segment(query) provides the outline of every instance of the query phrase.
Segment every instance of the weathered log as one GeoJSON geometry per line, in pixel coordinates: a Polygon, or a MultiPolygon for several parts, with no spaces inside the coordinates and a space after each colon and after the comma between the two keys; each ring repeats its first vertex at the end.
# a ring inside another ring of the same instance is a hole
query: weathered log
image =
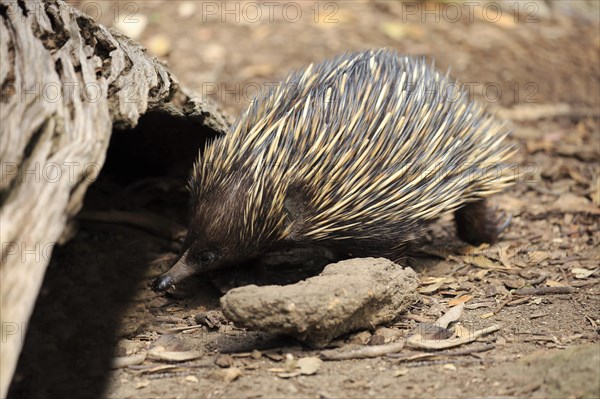
{"type": "Polygon", "coordinates": [[[146,53],[143,47],[117,32],[95,23],[92,19],[60,1],[20,1],[0,0],[0,171],[0,233],[2,262],[0,268],[2,341],[0,355],[0,397],[5,397],[21,348],[25,329],[39,290],[54,244],[65,241],[67,224],[81,208],[86,190],[102,168],[113,129],[133,128],[143,114],[153,111],[198,122],[199,132],[223,133],[227,125],[225,117],[208,101],[194,96],[180,86],[164,64],[146,53]]]}

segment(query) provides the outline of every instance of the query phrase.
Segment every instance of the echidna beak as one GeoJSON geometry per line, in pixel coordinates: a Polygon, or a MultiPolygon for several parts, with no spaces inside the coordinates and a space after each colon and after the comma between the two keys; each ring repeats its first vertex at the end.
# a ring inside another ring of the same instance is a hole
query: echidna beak
{"type": "Polygon", "coordinates": [[[155,279],[152,285],[152,290],[156,292],[163,292],[194,274],[194,269],[186,264],[182,257],[166,272],[155,279]]]}
{"type": "Polygon", "coordinates": [[[173,284],[173,280],[170,276],[163,274],[155,279],[152,285],[152,290],[156,292],[163,292],[170,288],[173,284]]]}

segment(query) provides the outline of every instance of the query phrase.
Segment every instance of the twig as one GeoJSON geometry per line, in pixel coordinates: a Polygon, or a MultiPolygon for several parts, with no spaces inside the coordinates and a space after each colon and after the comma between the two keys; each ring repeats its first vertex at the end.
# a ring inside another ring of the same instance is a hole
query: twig
{"type": "Polygon", "coordinates": [[[144,362],[146,358],[146,352],[139,354],[128,356],[117,357],[113,358],[111,366],[114,369],[123,368],[134,365],[138,365],[144,362]]]}
{"type": "Polygon", "coordinates": [[[526,337],[521,339],[521,342],[537,342],[541,341],[548,342],[554,342],[558,344],[560,344],[560,343],[556,338],[549,336],[535,336],[533,337],[526,337]]]}
{"type": "Polygon", "coordinates": [[[156,319],[157,322],[168,323],[176,324],[179,323],[185,323],[185,319],[179,317],[171,316],[157,316],[156,319]]]}
{"type": "MultiPolygon", "coordinates": [[[[162,365],[160,366],[155,366],[150,368],[146,368],[139,371],[139,374],[144,374],[153,373],[166,370],[178,369],[182,368],[180,366],[176,365],[162,365]]],[[[131,367],[129,368],[136,369],[138,368],[131,367]]]]}
{"type": "Polygon", "coordinates": [[[535,288],[531,287],[527,287],[516,290],[513,294],[518,295],[541,295],[562,294],[567,294],[572,293],[577,291],[577,289],[573,287],[567,286],[551,287],[547,287],[542,287],[535,288]]]}
{"type": "Polygon", "coordinates": [[[131,365],[127,368],[133,370],[140,372],[152,372],[159,371],[167,369],[180,368],[205,368],[214,366],[214,360],[215,359],[211,358],[207,360],[197,361],[190,361],[184,362],[174,365],[162,365],[158,366],[154,363],[147,365],[131,365]]]}
{"type": "Polygon", "coordinates": [[[147,353],[147,358],[154,360],[172,362],[184,362],[194,360],[203,357],[204,353],[200,351],[196,350],[186,351],[162,351],[155,349],[151,350],[147,353]]]}
{"type": "Polygon", "coordinates": [[[556,104],[524,104],[516,106],[512,108],[502,108],[498,110],[498,114],[501,118],[516,121],[532,121],[549,118],[560,117],[574,117],[578,118],[585,117],[593,117],[598,118],[598,111],[591,108],[575,108],[565,103],[558,103],[556,104]]]}
{"type": "Polygon", "coordinates": [[[188,326],[176,327],[165,329],[160,329],[160,332],[164,334],[191,330],[201,328],[205,326],[201,324],[197,324],[197,325],[188,326]]]}
{"type": "Polygon", "coordinates": [[[512,299],[510,296],[509,298],[504,300],[498,304],[496,308],[494,309],[493,313],[496,314],[506,306],[512,299]]]}
{"type": "Polygon", "coordinates": [[[510,306],[515,306],[520,305],[529,301],[532,298],[524,297],[519,297],[521,298],[513,299],[509,300],[507,304],[505,305],[510,306]]]}
{"type": "Polygon", "coordinates": [[[88,221],[109,223],[124,224],[139,228],[149,232],[154,235],[172,240],[177,239],[185,235],[186,229],[182,226],[171,220],[154,214],[119,211],[91,211],[87,210],[80,213],[77,218],[81,220],[88,221]]]}
{"type": "Polygon", "coordinates": [[[495,348],[495,344],[487,344],[489,345],[478,346],[457,350],[450,351],[450,350],[438,352],[432,352],[422,353],[410,355],[394,353],[392,354],[388,354],[387,357],[392,358],[398,359],[402,361],[409,361],[418,360],[431,357],[454,356],[460,356],[487,351],[495,348]]]}
{"type": "Polygon", "coordinates": [[[425,339],[419,334],[411,336],[406,340],[406,345],[413,348],[430,349],[438,350],[439,349],[444,349],[457,346],[474,341],[482,336],[496,331],[500,329],[500,325],[493,325],[493,326],[478,330],[464,337],[452,338],[441,340],[429,340],[425,339]]]}
{"type": "Polygon", "coordinates": [[[343,360],[352,359],[371,358],[383,356],[398,352],[404,348],[405,343],[403,341],[384,345],[366,346],[348,350],[328,350],[320,352],[320,357],[324,360],[343,360]]]}

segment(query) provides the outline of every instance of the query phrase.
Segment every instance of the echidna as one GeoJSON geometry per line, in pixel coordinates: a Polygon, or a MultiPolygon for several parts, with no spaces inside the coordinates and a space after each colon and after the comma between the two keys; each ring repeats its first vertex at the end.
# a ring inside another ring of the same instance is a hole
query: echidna
{"type": "Polygon", "coordinates": [[[252,103],[226,136],[216,139],[206,147],[194,167],[190,182],[191,210],[188,232],[180,259],[170,270],[155,280],[153,290],[163,291],[190,275],[232,266],[272,251],[291,246],[328,248],[342,258],[352,256],[381,256],[396,260],[402,256],[407,243],[419,236],[429,222],[454,211],[459,237],[472,244],[493,243],[505,225],[486,204],[484,199],[511,184],[511,175],[501,167],[514,150],[502,141],[509,132],[505,125],[486,113],[482,106],[470,101],[456,83],[426,64],[425,60],[402,56],[393,51],[384,50],[349,53],[293,73],[283,82],[252,103]]]}

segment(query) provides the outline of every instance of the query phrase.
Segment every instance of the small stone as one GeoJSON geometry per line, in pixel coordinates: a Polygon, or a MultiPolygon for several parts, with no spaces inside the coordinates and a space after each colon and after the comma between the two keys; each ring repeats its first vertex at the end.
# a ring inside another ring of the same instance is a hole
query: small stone
{"type": "Polygon", "coordinates": [[[197,377],[195,376],[189,375],[191,376],[186,376],[184,379],[185,381],[193,383],[198,383],[199,381],[197,377]]]}
{"type": "Polygon", "coordinates": [[[223,370],[223,376],[224,380],[228,383],[233,381],[242,375],[242,371],[239,369],[235,367],[230,367],[230,368],[223,370]]]}
{"type": "Polygon", "coordinates": [[[380,327],[375,331],[375,335],[383,336],[385,339],[385,343],[389,343],[394,342],[402,336],[402,333],[398,329],[385,327],[380,327]]]}
{"type": "Polygon", "coordinates": [[[288,371],[292,372],[296,367],[296,361],[294,357],[291,353],[287,353],[286,355],[285,353],[285,361],[284,368],[288,371]]]}
{"type": "Polygon", "coordinates": [[[219,355],[216,359],[214,364],[222,368],[227,368],[232,366],[234,362],[234,359],[229,355],[219,355]]]}
{"type": "Polygon", "coordinates": [[[453,371],[457,371],[457,369],[455,365],[450,363],[449,364],[445,364],[443,367],[444,370],[453,371]]]}
{"type": "Polygon", "coordinates": [[[260,359],[262,356],[261,352],[257,350],[253,350],[251,354],[251,357],[254,359],[260,359]]]}
{"type": "Polygon", "coordinates": [[[321,366],[323,362],[320,358],[316,357],[306,357],[298,360],[297,365],[300,369],[301,374],[306,375],[312,375],[316,373],[321,366]]]}
{"type": "Polygon", "coordinates": [[[385,343],[385,337],[381,335],[373,335],[368,342],[368,345],[371,346],[377,345],[381,345],[385,343]]]}
{"type": "Polygon", "coordinates": [[[365,345],[369,342],[369,338],[370,340],[372,334],[368,331],[362,331],[352,335],[349,340],[349,344],[365,345]]]}
{"type": "Polygon", "coordinates": [[[392,372],[393,377],[398,377],[406,375],[408,373],[408,369],[406,368],[400,368],[402,369],[397,369],[393,370],[393,374],[392,372]]]}
{"type": "Polygon", "coordinates": [[[195,315],[194,317],[197,323],[200,324],[205,325],[210,328],[219,328],[226,321],[223,315],[220,311],[211,310],[207,312],[201,312],[195,315]]]}
{"type": "Polygon", "coordinates": [[[454,334],[446,328],[440,327],[439,325],[427,323],[420,323],[413,331],[420,335],[425,339],[430,340],[441,340],[449,338],[454,334]]]}

